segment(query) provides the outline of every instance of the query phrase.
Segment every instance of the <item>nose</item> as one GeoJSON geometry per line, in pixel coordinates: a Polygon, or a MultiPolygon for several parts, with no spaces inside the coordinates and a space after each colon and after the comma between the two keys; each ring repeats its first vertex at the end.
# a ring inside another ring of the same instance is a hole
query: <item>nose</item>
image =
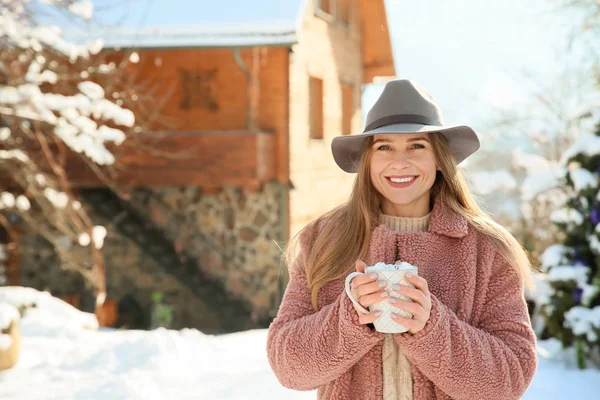
{"type": "Polygon", "coordinates": [[[394,153],[394,154],[391,166],[396,168],[397,169],[403,169],[409,166],[410,166],[410,158],[408,152],[402,151],[398,151],[394,153]]]}

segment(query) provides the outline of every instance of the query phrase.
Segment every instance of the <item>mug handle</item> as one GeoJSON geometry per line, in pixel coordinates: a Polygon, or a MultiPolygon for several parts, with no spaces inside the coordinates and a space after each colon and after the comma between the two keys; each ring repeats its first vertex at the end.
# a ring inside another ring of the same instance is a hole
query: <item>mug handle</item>
{"type": "Polygon", "coordinates": [[[353,296],[351,292],[351,288],[350,286],[351,280],[355,277],[360,275],[364,275],[365,274],[360,272],[356,271],[351,273],[346,277],[345,283],[345,287],[346,293],[354,305],[358,310],[364,314],[366,314],[370,312],[369,310],[364,308],[353,296]]]}

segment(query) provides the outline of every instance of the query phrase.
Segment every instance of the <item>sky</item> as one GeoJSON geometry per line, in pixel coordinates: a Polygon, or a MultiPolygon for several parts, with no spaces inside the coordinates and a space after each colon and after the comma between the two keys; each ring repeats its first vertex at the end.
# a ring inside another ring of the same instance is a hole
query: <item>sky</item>
{"type": "Polygon", "coordinates": [[[254,2],[247,2],[243,0],[220,0],[216,2],[209,0],[197,0],[193,1],[185,0],[92,0],[95,6],[95,17],[108,24],[113,24],[117,23],[122,26],[165,25],[188,25],[209,23],[214,24],[235,24],[268,20],[293,20],[298,11],[305,0],[258,0],[254,2]]]}
{"type": "MultiPolygon", "coordinates": [[[[445,0],[427,1],[386,0],[388,17],[398,78],[413,79],[430,92],[439,102],[447,125],[466,124],[483,130],[491,109],[513,109],[523,105],[529,100],[532,89],[550,82],[565,66],[565,60],[573,61],[567,54],[566,39],[573,24],[574,16],[563,11],[556,10],[557,0],[503,0],[445,0]]],[[[376,86],[365,91],[364,102],[365,111],[374,102],[381,88],[376,86]]]]}

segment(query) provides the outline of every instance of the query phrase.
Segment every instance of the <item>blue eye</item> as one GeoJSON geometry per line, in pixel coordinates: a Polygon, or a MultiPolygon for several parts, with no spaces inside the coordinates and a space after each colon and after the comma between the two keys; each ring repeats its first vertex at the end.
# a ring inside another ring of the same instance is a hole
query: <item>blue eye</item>
{"type": "Polygon", "coordinates": [[[382,145],[378,147],[377,150],[389,150],[392,148],[388,145],[382,145]]]}
{"type": "Polygon", "coordinates": [[[416,143],[414,144],[410,147],[420,149],[424,149],[425,147],[424,145],[419,143],[416,143]]]}

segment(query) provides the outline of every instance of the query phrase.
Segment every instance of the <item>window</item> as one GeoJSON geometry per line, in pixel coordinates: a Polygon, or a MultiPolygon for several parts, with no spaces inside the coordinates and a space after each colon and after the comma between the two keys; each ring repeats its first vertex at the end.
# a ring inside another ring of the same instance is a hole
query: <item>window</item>
{"type": "Polygon", "coordinates": [[[323,80],[313,77],[309,77],[309,103],[310,133],[310,139],[323,139],[323,132],[324,130],[323,125],[324,121],[323,112],[323,80]]]}
{"type": "Polygon", "coordinates": [[[337,4],[336,11],[337,17],[341,23],[347,26],[350,24],[351,0],[337,0],[337,4]]]}
{"type": "Polygon", "coordinates": [[[354,112],[354,89],[353,85],[349,84],[341,84],[342,100],[342,134],[346,135],[352,133],[352,119],[354,112]]]}
{"type": "Polygon", "coordinates": [[[350,26],[352,4],[354,0],[315,0],[315,14],[329,22],[338,22],[346,27],[350,26]]]}
{"type": "Polygon", "coordinates": [[[336,0],[316,0],[317,5],[317,9],[321,11],[330,15],[333,15],[333,10],[332,3],[336,0]]]}

